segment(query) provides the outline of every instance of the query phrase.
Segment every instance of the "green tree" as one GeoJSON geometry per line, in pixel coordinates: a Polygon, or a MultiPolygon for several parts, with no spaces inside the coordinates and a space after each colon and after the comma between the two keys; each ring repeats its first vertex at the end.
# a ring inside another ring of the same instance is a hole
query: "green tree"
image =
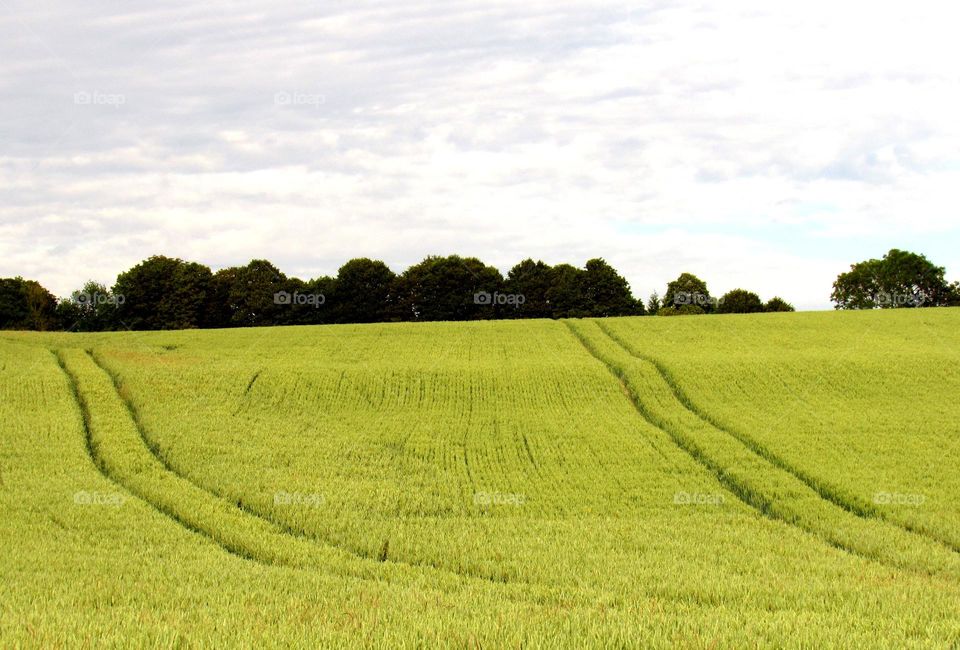
{"type": "Polygon", "coordinates": [[[58,328],[57,305],[56,298],[38,282],[17,277],[0,279],[0,329],[52,330],[58,328]]]}
{"type": "Polygon", "coordinates": [[[287,277],[275,266],[267,260],[254,259],[245,266],[226,270],[222,281],[228,285],[226,292],[226,311],[230,325],[250,327],[280,324],[285,319],[292,318],[292,292],[286,292],[291,296],[289,302],[284,294],[287,288],[287,277]]]}
{"type": "Polygon", "coordinates": [[[201,327],[204,323],[208,306],[212,274],[209,268],[203,265],[163,256],[153,256],[119,275],[111,293],[118,302],[117,311],[117,321],[121,327],[137,330],[184,329],[201,327]]]}
{"type": "Polygon", "coordinates": [[[711,297],[705,282],[693,274],[683,272],[677,279],[669,283],[663,301],[664,307],[682,307],[686,305],[694,305],[699,307],[707,314],[715,308],[715,300],[711,297]]]}
{"type": "Polygon", "coordinates": [[[655,290],[648,299],[646,307],[646,313],[652,315],[656,315],[663,306],[659,295],[655,290]]]}
{"type": "Polygon", "coordinates": [[[396,281],[397,317],[402,320],[433,321],[444,321],[490,319],[495,317],[497,304],[495,295],[502,290],[503,279],[499,271],[475,258],[468,258],[452,255],[447,257],[431,256],[409,268],[396,281]]]}
{"type": "Polygon", "coordinates": [[[216,328],[223,328],[236,326],[233,316],[240,307],[232,301],[232,291],[237,279],[240,267],[227,267],[216,272],[211,279],[208,307],[205,317],[205,327],[216,328]]]}
{"type": "Polygon", "coordinates": [[[590,316],[590,307],[585,296],[582,278],[584,271],[569,264],[559,264],[551,268],[551,283],[546,295],[552,314],[553,318],[581,318],[590,316]]]}
{"type": "Polygon", "coordinates": [[[541,261],[534,261],[528,258],[511,268],[507,275],[504,285],[504,292],[511,295],[523,296],[523,300],[516,302],[500,312],[503,316],[519,318],[549,318],[553,316],[553,310],[548,297],[554,276],[550,266],[541,261]]]}
{"type": "Polygon", "coordinates": [[[349,261],[339,269],[332,298],[335,321],[341,323],[366,323],[386,320],[391,307],[392,293],[396,279],[395,275],[384,262],[367,258],[357,258],[349,261]]]}
{"type": "Polygon", "coordinates": [[[29,325],[31,329],[43,331],[58,329],[58,320],[56,310],[57,301],[54,295],[36,281],[25,280],[23,286],[29,325]]]}
{"type": "Polygon", "coordinates": [[[718,302],[716,313],[756,313],[764,311],[764,305],[759,296],[752,292],[742,289],[735,289],[726,293],[718,302]]]}
{"type": "Polygon", "coordinates": [[[121,299],[116,296],[105,285],[89,279],[79,290],[73,292],[69,298],[59,302],[57,308],[62,327],[68,330],[85,332],[98,331],[106,331],[116,329],[118,322],[118,313],[121,299]]]}
{"type": "Polygon", "coordinates": [[[683,304],[679,306],[674,306],[662,307],[657,313],[658,316],[675,316],[698,315],[702,315],[706,313],[702,307],[692,304],[683,304]]]}
{"type": "Polygon", "coordinates": [[[628,283],[617,271],[602,259],[596,258],[588,261],[585,266],[585,270],[580,277],[581,289],[590,315],[598,317],[621,316],[638,314],[642,315],[644,311],[643,304],[633,297],[628,283]]]}
{"type": "Polygon", "coordinates": [[[764,311],[769,312],[794,312],[795,310],[794,306],[779,297],[773,297],[764,306],[764,311]]]}
{"type": "Polygon", "coordinates": [[[331,323],[336,321],[332,312],[332,297],[336,281],[332,278],[325,276],[308,281],[304,281],[297,278],[287,278],[278,292],[275,302],[279,303],[273,324],[282,325],[310,325],[331,323]]]}
{"type": "Polygon", "coordinates": [[[26,329],[28,319],[25,298],[22,287],[24,280],[20,277],[14,278],[0,278],[0,329],[26,329]]]}
{"type": "Polygon", "coordinates": [[[960,281],[956,281],[949,285],[947,299],[946,297],[945,306],[960,306],[960,281]]]}
{"type": "Polygon", "coordinates": [[[834,283],[831,297],[836,309],[860,309],[943,306],[951,303],[952,291],[944,278],[945,270],[929,261],[925,256],[893,248],[881,259],[871,259],[852,265],[850,271],[840,275],[834,283]]]}

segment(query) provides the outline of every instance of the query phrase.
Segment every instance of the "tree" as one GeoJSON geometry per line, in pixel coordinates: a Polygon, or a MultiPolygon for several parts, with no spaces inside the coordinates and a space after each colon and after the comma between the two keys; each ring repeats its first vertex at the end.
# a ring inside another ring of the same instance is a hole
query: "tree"
{"type": "Polygon", "coordinates": [[[431,256],[406,270],[396,281],[397,308],[396,317],[402,320],[441,321],[489,319],[494,318],[497,308],[501,306],[503,278],[497,269],[487,266],[475,258],[465,258],[452,255],[447,257],[431,256]]]}
{"type": "Polygon", "coordinates": [[[38,282],[19,277],[0,279],[0,329],[52,330],[58,326],[56,298],[38,282]]]}
{"type": "Polygon", "coordinates": [[[946,306],[953,300],[953,291],[944,278],[945,269],[935,265],[922,255],[892,248],[882,259],[871,259],[852,265],[850,271],[839,275],[833,286],[831,297],[836,309],[861,309],[946,306]]]}
{"type": "Polygon", "coordinates": [[[280,289],[275,295],[277,310],[272,324],[281,325],[308,325],[323,324],[335,322],[331,297],[334,295],[336,282],[333,278],[325,276],[307,281],[296,278],[286,278],[280,289]]]}
{"type": "Polygon", "coordinates": [[[569,264],[559,264],[551,268],[551,282],[546,294],[553,318],[581,318],[590,316],[590,307],[584,294],[582,277],[583,271],[569,264]]]}
{"type": "Polygon", "coordinates": [[[674,316],[697,315],[702,315],[706,313],[703,308],[698,305],[692,304],[683,304],[679,306],[672,306],[662,307],[657,313],[658,316],[674,316]]]}
{"type": "Polygon", "coordinates": [[[662,303],[659,295],[655,290],[648,299],[646,307],[646,313],[652,315],[656,315],[662,307],[662,303]]]}
{"type": "Polygon", "coordinates": [[[23,280],[20,276],[15,278],[0,278],[0,329],[25,329],[28,322],[26,304],[22,288],[23,280]]]}
{"type": "Polygon", "coordinates": [[[58,316],[63,328],[68,330],[84,332],[105,331],[116,329],[118,322],[118,310],[123,299],[116,296],[105,285],[89,279],[82,288],[72,293],[69,299],[61,300],[57,306],[58,316]]]}
{"type": "Polygon", "coordinates": [[[591,316],[600,317],[633,315],[637,314],[642,315],[644,311],[642,302],[636,301],[632,295],[627,281],[614,269],[602,259],[596,258],[588,261],[585,266],[585,270],[580,277],[580,282],[588,310],[591,316]]]}
{"type": "Polygon", "coordinates": [[[717,313],[757,313],[764,311],[764,305],[759,296],[752,292],[742,289],[735,289],[728,292],[718,301],[718,305],[716,309],[717,313]]]}
{"type": "Polygon", "coordinates": [[[513,304],[500,313],[505,316],[519,318],[549,318],[553,316],[553,310],[548,297],[554,276],[552,268],[548,265],[541,261],[534,261],[528,258],[511,268],[504,283],[504,291],[508,294],[515,296],[522,296],[523,300],[515,300],[513,304]]]}
{"type": "Polygon", "coordinates": [[[699,306],[704,312],[708,313],[713,310],[715,301],[710,295],[705,282],[694,275],[689,273],[682,273],[677,279],[669,283],[663,301],[664,307],[681,307],[685,305],[692,305],[699,306]]]}
{"type": "Polygon", "coordinates": [[[201,327],[206,317],[212,274],[209,268],[203,265],[163,256],[153,256],[119,275],[111,293],[117,301],[117,320],[123,327],[135,330],[185,329],[201,327]]]}
{"type": "Polygon", "coordinates": [[[945,302],[945,306],[960,306],[960,281],[954,281],[949,287],[948,295],[945,302]]]}
{"type": "Polygon", "coordinates": [[[211,328],[225,328],[235,326],[233,316],[239,307],[231,302],[231,295],[240,267],[227,267],[216,272],[211,279],[208,307],[204,320],[204,326],[211,328]]]}
{"type": "Polygon", "coordinates": [[[764,311],[769,312],[794,312],[795,310],[794,306],[779,297],[773,297],[764,306],[764,311]]]}
{"type": "Polygon", "coordinates": [[[367,258],[357,258],[349,261],[339,269],[333,292],[334,321],[341,323],[366,323],[384,321],[389,313],[392,294],[396,276],[384,262],[367,258]]]}
{"type": "Polygon", "coordinates": [[[235,267],[218,272],[222,286],[217,288],[218,295],[225,295],[224,312],[230,325],[252,327],[278,324],[283,319],[291,318],[291,308],[293,304],[292,292],[288,292],[290,300],[286,300],[287,277],[276,267],[267,260],[255,259],[243,267],[235,267]]]}
{"type": "Polygon", "coordinates": [[[36,281],[26,280],[23,284],[23,290],[26,306],[29,327],[36,330],[45,331],[56,329],[58,325],[58,320],[56,310],[57,301],[54,295],[36,281]]]}

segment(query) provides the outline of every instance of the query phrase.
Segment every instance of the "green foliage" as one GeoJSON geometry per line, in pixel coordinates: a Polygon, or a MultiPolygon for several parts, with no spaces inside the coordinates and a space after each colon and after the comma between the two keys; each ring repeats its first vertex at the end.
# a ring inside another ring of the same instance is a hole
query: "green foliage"
{"type": "Polygon", "coordinates": [[[453,255],[445,257],[432,256],[409,268],[396,280],[398,313],[403,320],[436,321],[489,319],[495,316],[495,305],[485,297],[498,292],[504,280],[497,269],[487,266],[477,259],[453,255]]]}
{"type": "Polygon", "coordinates": [[[21,329],[45,331],[58,328],[59,323],[56,299],[52,294],[35,281],[16,278],[0,278],[0,329],[21,329]]]}
{"type": "Polygon", "coordinates": [[[794,312],[795,310],[794,306],[783,299],[779,297],[773,297],[764,306],[764,311],[769,312],[794,312]]]}
{"type": "Polygon", "coordinates": [[[68,299],[62,300],[57,304],[57,311],[62,328],[68,331],[86,332],[115,330],[120,326],[118,315],[119,307],[125,298],[116,296],[104,285],[93,280],[88,280],[81,289],[74,291],[68,299]]]}
{"type": "Polygon", "coordinates": [[[679,306],[675,306],[661,307],[656,314],[659,316],[674,316],[697,315],[702,315],[706,313],[704,309],[701,306],[693,304],[683,304],[679,306]]]}
{"type": "Polygon", "coordinates": [[[663,299],[663,306],[669,308],[681,308],[685,306],[696,306],[701,308],[703,312],[709,313],[715,308],[715,301],[711,296],[705,282],[693,274],[683,272],[677,279],[669,283],[663,299]]]}
{"type": "Polygon", "coordinates": [[[840,275],[834,283],[831,297],[836,309],[860,309],[946,306],[956,302],[954,289],[944,280],[945,269],[935,265],[922,255],[892,248],[882,259],[871,259],[852,265],[850,271],[840,275]]]}
{"type": "Polygon", "coordinates": [[[528,258],[517,264],[509,271],[504,284],[504,292],[513,295],[520,295],[525,296],[523,302],[501,311],[506,317],[529,318],[551,318],[554,314],[553,306],[550,301],[550,290],[553,284],[554,272],[550,266],[541,261],[534,261],[528,258]]]}
{"type": "Polygon", "coordinates": [[[944,306],[960,306],[960,280],[949,285],[947,296],[944,302],[944,306]]]}
{"type": "Polygon", "coordinates": [[[329,307],[335,310],[335,321],[341,323],[360,323],[381,322],[387,320],[393,308],[394,297],[392,293],[396,280],[395,274],[381,261],[375,261],[368,258],[357,258],[349,261],[339,269],[333,293],[333,304],[329,307]]]}
{"type": "Polygon", "coordinates": [[[297,287],[288,285],[287,277],[267,260],[253,260],[245,266],[225,269],[218,272],[215,293],[222,302],[217,306],[223,315],[221,319],[224,323],[233,326],[249,327],[275,324],[283,317],[290,317],[289,305],[280,304],[278,295],[290,288],[295,289],[297,287]]]}
{"type": "Polygon", "coordinates": [[[646,313],[652,315],[657,315],[662,307],[663,306],[659,295],[655,290],[650,296],[647,303],[646,308],[646,313]]]}
{"type": "Polygon", "coordinates": [[[602,259],[597,258],[588,261],[582,274],[581,288],[591,316],[604,317],[643,314],[644,310],[643,304],[633,298],[627,281],[602,259]]]}
{"type": "Polygon", "coordinates": [[[764,305],[759,296],[752,292],[742,289],[735,289],[726,293],[718,302],[716,309],[716,313],[723,313],[727,314],[738,313],[756,313],[764,311],[764,305]]]}
{"type": "Polygon", "coordinates": [[[209,303],[212,275],[209,268],[202,265],[164,256],[153,256],[119,275],[111,293],[117,300],[116,320],[120,327],[135,330],[190,329],[204,325],[209,303]]]}
{"type": "Polygon", "coordinates": [[[547,300],[551,307],[553,318],[585,317],[590,315],[590,307],[584,294],[581,276],[581,270],[569,264],[559,264],[551,268],[552,279],[551,285],[546,294],[547,300]]]}

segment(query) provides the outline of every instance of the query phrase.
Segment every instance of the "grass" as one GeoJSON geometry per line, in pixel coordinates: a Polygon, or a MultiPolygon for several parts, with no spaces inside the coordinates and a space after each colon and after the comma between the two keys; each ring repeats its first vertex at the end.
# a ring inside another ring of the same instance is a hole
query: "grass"
{"type": "Polygon", "coordinates": [[[893,312],[550,321],[405,324],[73,335],[12,333],[0,334],[0,538],[9,552],[0,559],[0,645],[6,647],[157,646],[484,647],[956,647],[960,640],[960,563],[955,459],[960,309],[893,312]],[[897,495],[923,495],[922,503],[905,504],[897,495]]]}

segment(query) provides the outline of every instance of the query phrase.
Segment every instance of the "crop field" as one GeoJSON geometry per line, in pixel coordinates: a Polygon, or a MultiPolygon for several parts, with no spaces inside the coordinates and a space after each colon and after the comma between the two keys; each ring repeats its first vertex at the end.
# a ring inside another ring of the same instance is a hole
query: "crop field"
{"type": "Polygon", "coordinates": [[[960,309],[863,312],[285,327],[251,329],[80,334],[0,333],[0,647],[412,647],[959,648],[960,626],[960,309]]]}

